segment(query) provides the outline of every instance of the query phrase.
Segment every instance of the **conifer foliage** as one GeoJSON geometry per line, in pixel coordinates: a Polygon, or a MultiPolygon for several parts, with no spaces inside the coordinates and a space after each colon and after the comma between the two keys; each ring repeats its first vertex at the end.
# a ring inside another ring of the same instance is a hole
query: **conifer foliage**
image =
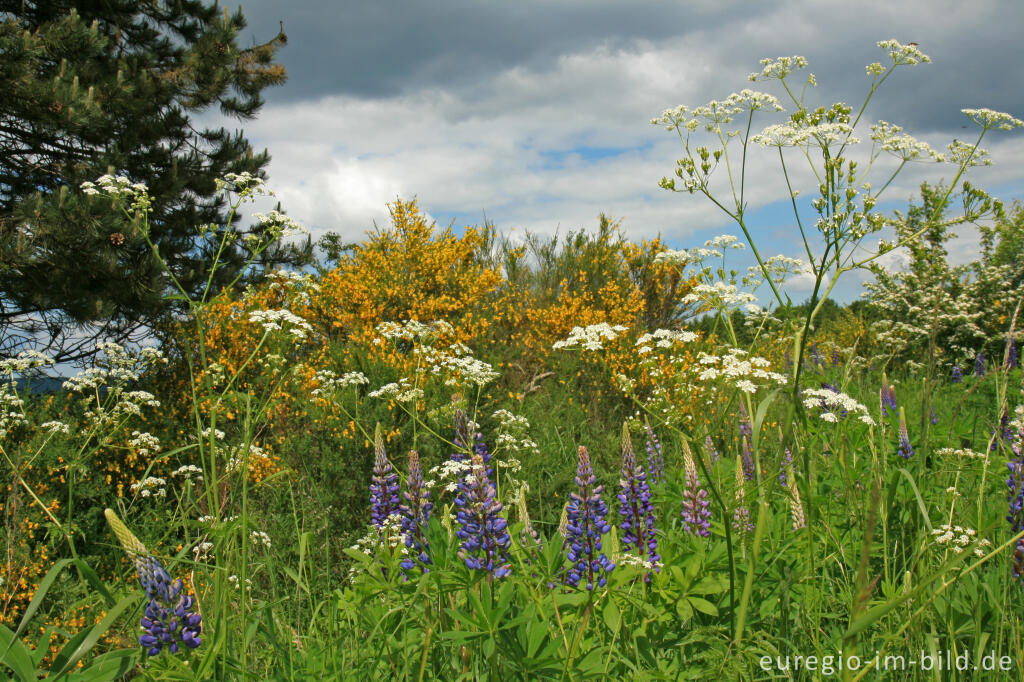
{"type": "MultiPolygon", "coordinates": [[[[178,280],[197,291],[207,279],[211,253],[196,226],[226,223],[225,205],[215,192],[214,179],[231,172],[260,174],[270,156],[255,152],[241,132],[199,128],[192,117],[216,104],[222,113],[242,120],[254,118],[262,105],[261,90],[284,81],[286,70],[273,59],[286,40],[283,30],[267,42],[242,49],[236,44],[245,19],[199,0],[111,0],[107,2],[0,0],[0,203],[0,337],[5,338],[0,355],[9,355],[28,345],[45,346],[59,361],[92,351],[97,335],[122,340],[166,310],[166,280],[136,226],[128,224],[99,199],[82,196],[76,190],[81,183],[110,172],[146,184],[154,200],[150,235],[178,280]]],[[[244,261],[245,240],[236,239],[225,259],[229,267],[217,272],[214,286],[232,280],[244,261]]],[[[296,249],[283,249],[269,255],[269,261],[296,260],[296,249]]]]}

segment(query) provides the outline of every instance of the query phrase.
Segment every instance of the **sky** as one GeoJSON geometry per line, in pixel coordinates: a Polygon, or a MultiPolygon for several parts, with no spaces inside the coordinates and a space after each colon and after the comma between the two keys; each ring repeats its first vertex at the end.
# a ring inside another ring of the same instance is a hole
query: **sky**
{"type": "MultiPolygon", "coordinates": [[[[331,230],[354,242],[376,226],[389,225],[387,202],[416,198],[422,210],[442,226],[481,225],[485,219],[510,236],[596,228],[601,212],[619,221],[627,237],[637,240],[660,236],[673,248],[690,248],[717,234],[740,234],[734,224],[704,196],[666,191],[657,185],[683,154],[680,138],[650,120],[680,103],[695,107],[749,87],[783,97],[779,84],[748,81],[763,57],[802,55],[810,64],[793,82],[800,87],[811,72],[819,85],[808,90],[807,102],[861,104],[870,84],[865,65],[885,59],[876,42],[889,38],[916,43],[934,62],[898,70],[869,103],[866,121],[888,120],[940,151],[954,138],[974,142],[978,131],[960,109],[986,107],[1024,118],[1024,69],[1019,68],[1024,4],[1016,0],[803,1],[655,0],[445,0],[419,1],[243,0],[241,7],[249,26],[238,36],[241,47],[271,39],[282,23],[289,42],[278,54],[289,75],[285,85],[264,90],[266,103],[256,119],[240,124],[253,147],[269,149],[268,180],[284,210],[318,236],[331,230]]],[[[765,255],[800,256],[801,248],[775,150],[753,149],[748,161],[746,194],[752,234],[765,255]]],[[[974,169],[968,179],[1007,201],[1024,197],[1024,129],[989,133],[981,146],[991,151],[992,166],[974,169]]],[[[922,181],[951,180],[953,166],[915,163],[886,190],[886,210],[904,210],[922,181]]],[[[977,255],[976,241],[968,229],[952,248],[953,260],[965,261],[977,255]]],[[[816,189],[797,157],[788,160],[806,198],[816,189]]],[[[872,167],[876,187],[894,166],[884,157],[872,167]]],[[[711,182],[712,192],[729,193],[728,176],[719,169],[711,182]]],[[[836,293],[841,300],[857,296],[859,279],[854,277],[836,293]]],[[[867,126],[857,129],[865,143],[855,150],[865,165],[870,149],[867,126]]],[[[783,121],[785,114],[757,115],[754,129],[783,121]]],[[[792,291],[795,300],[808,296],[798,281],[792,291]]]]}

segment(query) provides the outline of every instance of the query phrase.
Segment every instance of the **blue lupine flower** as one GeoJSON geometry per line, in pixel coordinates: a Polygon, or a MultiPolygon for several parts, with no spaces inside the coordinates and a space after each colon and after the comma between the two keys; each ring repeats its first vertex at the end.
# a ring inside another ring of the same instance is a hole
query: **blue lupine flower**
{"type": "Polygon", "coordinates": [[[646,446],[648,465],[648,471],[650,474],[650,482],[654,484],[659,484],[664,480],[663,475],[664,460],[662,453],[662,447],[659,439],[647,420],[645,418],[646,446]]]}
{"type": "Polygon", "coordinates": [[[138,639],[149,656],[156,656],[166,646],[172,654],[178,652],[180,643],[191,649],[200,646],[202,629],[201,618],[195,598],[185,592],[182,579],[172,579],[162,565],[131,532],[109,507],[105,512],[105,516],[114,534],[133,562],[141,585],[149,600],[140,623],[144,633],[138,639]]]}
{"type": "Polygon", "coordinates": [[[1007,467],[1010,473],[1006,481],[1008,489],[1008,513],[1006,519],[1011,524],[1011,533],[1016,534],[1024,530],[1024,459],[1018,457],[1007,462],[1007,467]]]}
{"type": "Polygon", "coordinates": [[[579,491],[571,493],[566,512],[566,542],[568,546],[567,557],[571,565],[567,571],[566,582],[575,588],[583,580],[587,590],[605,586],[606,576],[616,565],[603,554],[601,536],[611,530],[606,520],[607,508],[601,497],[603,486],[597,485],[587,449],[581,445],[578,449],[578,466],[575,480],[579,491]]]}
{"type": "Polygon", "coordinates": [[[833,368],[837,367],[841,362],[841,356],[837,347],[833,346],[832,351],[832,361],[831,363],[833,368]]]}
{"type": "Polygon", "coordinates": [[[899,440],[898,454],[905,459],[909,459],[914,453],[910,441],[903,407],[899,409],[899,431],[898,442],[899,440]]]}
{"type": "MultiPolygon", "coordinates": [[[[418,453],[410,450],[409,457],[409,472],[406,492],[403,494],[407,503],[401,506],[402,522],[406,546],[410,551],[410,556],[403,560],[401,566],[407,572],[415,567],[414,557],[422,566],[431,563],[428,553],[428,544],[425,536],[430,513],[434,505],[430,501],[430,491],[425,488],[418,453]]],[[[428,570],[424,566],[424,573],[428,570]]]]}
{"type": "Polygon", "coordinates": [[[959,365],[960,364],[954,364],[952,370],[951,379],[952,383],[962,383],[963,379],[963,373],[959,365]]]}
{"type": "Polygon", "coordinates": [[[890,414],[895,415],[897,411],[897,402],[894,389],[888,382],[884,372],[880,392],[880,397],[881,409],[883,417],[889,416],[890,414]]]}
{"type": "Polygon", "coordinates": [[[456,517],[460,527],[456,535],[462,542],[459,555],[470,570],[485,570],[490,578],[503,578],[510,574],[511,570],[508,554],[511,540],[507,528],[507,520],[501,516],[502,505],[497,499],[494,485],[490,481],[490,472],[481,455],[473,453],[471,471],[459,483],[459,492],[454,501],[457,508],[456,517]]]}
{"type": "Polygon", "coordinates": [[[655,516],[645,472],[637,462],[627,427],[624,424],[622,438],[622,464],[620,484],[620,491],[617,497],[620,503],[619,514],[624,518],[619,527],[622,531],[622,551],[634,551],[654,564],[660,559],[657,549],[657,540],[655,536],[655,516]]]}
{"type": "Polygon", "coordinates": [[[1018,363],[1018,358],[1014,338],[1010,335],[1007,342],[1008,347],[1006,365],[1007,369],[1013,369],[1017,367],[1018,363]]]}
{"type": "Polygon", "coordinates": [[[709,461],[713,464],[719,460],[719,454],[716,449],[710,434],[707,434],[705,440],[705,449],[708,455],[709,461]]]}
{"type": "Polygon", "coordinates": [[[695,463],[689,447],[684,447],[685,486],[683,493],[682,518],[682,525],[686,532],[704,537],[710,536],[710,522],[711,514],[707,491],[701,487],[695,463]]]}
{"type": "Polygon", "coordinates": [[[934,405],[930,403],[929,407],[931,424],[933,425],[937,425],[938,419],[934,410],[934,405]]]}
{"type": "Polygon", "coordinates": [[[370,488],[371,494],[371,521],[378,528],[383,528],[388,518],[399,513],[400,506],[398,477],[386,453],[379,423],[376,428],[374,442],[375,458],[370,488]]]}
{"type": "Polygon", "coordinates": [[[983,351],[979,351],[976,356],[975,365],[975,377],[984,377],[986,373],[986,361],[985,356],[983,351]]]}

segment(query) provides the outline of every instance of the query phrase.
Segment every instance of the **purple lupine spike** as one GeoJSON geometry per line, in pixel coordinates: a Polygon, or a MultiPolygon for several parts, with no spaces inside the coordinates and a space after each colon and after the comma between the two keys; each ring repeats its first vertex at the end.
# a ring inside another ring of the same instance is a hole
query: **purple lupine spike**
{"type": "Polygon", "coordinates": [[[631,550],[655,565],[660,558],[657,549],[654,508],[651,502],[651,494],[643,468],[637,462],[629,434],[628,427],[624,424],[622,436],[622,463],[620,483],[620,491],[617,497],[620,503],[619,514],[624,518],[619,526],[622,531],[622,550],[627,552],[631,550]]]}
{"type": "MultiPolygon", "coordinates": [[[[1010,419],[1008,411],[1005,408],[1000,419],[998,427],[998,437],[994,438],[990,446],[990,451],[995,451],[998,446],[998,442],[1000,438],[1004,440],[1012,447],[1013,443],[1013,433],[1010,424],[1010,419]]],[[[995,434],[997,430],[993,429],[990,433],[995,434]]]]}
{"type": "Polygon", "coordinates": [[[905,459],[909,459],[914,453],[909,437],[904,411],[902,407],[899,410],[899,431],[898,442],[899,440],[898,454],[905,459]]]}
{"type": "Polygon", "coordinates": [[[662,451],[662,446],[656,434],[645,417],[646,446],[648,465],[648,471],[650,475],[650,482],[656,485],[660,483],[664,480],[663,473],[664,461],[662,451]]]}
{"type": "Polygon", "coordinates": [[[935,412],[933,404],[929,404],[930,420],[932,425],[938,425],[938,419],[935,412]]]}
{"type": "Polygon", "coordinates": [[[376,426],[374,441],[375,458],[370,488],[371,494],[371,522],[378,528],[384,528],[386,522],[389,517],[399,513],[400,506],[398,477],[386,453],[380,425],[376,426]]]}
{"type": "Polygon", "coordinates": [[[612,530],[606,520],[607,508],[601,497],[603,486],[597,485],[587,449],[579,445],[577,474],[575,481],[579,491],[570,493],[570,500],[567,506],[566,543],[568,547],[567,555],[570,565],[566,577],[566,583],[576,588],[583,580],[587,590],[593,590],[595,586],[602,587],[606,584],[606,574],[614,570],[615,564],[602,553],[601,537],[612,530]]]}
{"type": "Polygon", "coordinates": [[[742,454],[743,472],[748,482],[756,479],[756,466],[753,458],[752,445],[752,427],[749,414],[744,403],[740,401],[740,411],[739,426],[742,454]]]}
{"type": "MultiPolygon", "coordinates": [[[[1010,525],[1012,534],[1016,535],[1024,529],[1024,452],[1013,446],[1014,457],[1006,463],[1009,470],[1009,476],[1006,480],[1008,491],[1007,499],[1008,505],[1008,513],[1006,518],[1010,525]]],[[[1024,581],[1024,537],[1017,541],[1011,564],[1013,577],[1019,581],[1024,581]]]]}
{"type": "Polygon", "coordinates": [[[1024,580],[1024,538],[1017,541],[1014,552],[1012,556],[1012,565],[1011,563],[1013,577],[1019,581],[1024,580]]]}
{"type": "MultiPolygon", "coordinates": [[[[469,420],[465,410],[461,408],[456,408],[454,415],[454,433],[453,442],[455,446],[455,450],[451,455],[451,459],[457,461],[464,461],[470,446],[469,425],[469,420]]],[[[457,397],[453,396],[453,401],[457,400],[457,397]]]]}
{"type": "Polygon", "coordinates": [[[951,380],[953,384],[962,383],[963,379],[963,374],[962,370],[958,364],[954,364],[952,369],[951,380]]]}
{"type": "Polygon", "coordinates": [[[705,440],[705,449],[711,464],[715,464],[720,458],[710,434],[707,434],[705,440]]]}
{"type": "Polygon", "coordinates": [[[431,563],[428,552],[429,548],[426,538],[426,530],[433,505],[430,501],[430,492],[424,485],[419,455],[416,451],[409,451],[409,472],[407,482],[407,491],[403,493],[406,503],[401,507],[402,525],[405,537],[405,544],[409,550],[409,556],[404,559],[400,566],[406,571],[413,569],[417,561],[424,566],[423,572],[427,572],[426,565],[431,563]]]}
{"type": "Polygon", "coordinates": [[[986,373],[986,361],[985,356],[983,351],[979,351],[976,355],[975,364],[975,377],[984,377],[986,373]]]}
{"type": "Polygon", "coordinates": [[[1010,336],[1007,342],[1008,347],[1006,365],[1007,369],[1013,369],[1017,367],[1018,361],[1017,350],[1016,350],[1014,337],[1010,336]]]}
{"type": "Polygon", "coordinates": [[[495,488],[489,479],[490,472],[481,455],[473,454],[471,472],[459,482],[459,492],[454,501],[457,508],[456,518],[460,525],[456,535],[462,542],[459,555],[470,570],[485,570],[489,578],[504,578],[511,573],[508,551],[511,541],[507,528],[507,520],[501,516],[502,504],[497,500],[495,488]]]}
{"type": "Polygon", "coordinates": [[[833,369],[841,364],[841,355],[837,347],[833,346],[832,351],[832,355],[831,362],[833,369]]]}
{"type": "Polygon", "coordinates": [[[688,446],[684,443],[684,453],[685,485],[683,493],[682,518],[682,525],[686,532],[704,537],[710,537],[710,522],[711,514],[707,491],[701,487],[693,456],[688,446]]]}
{"type": "Polygon", "coordinates": [[[822,357],[817,346],[816,342],[812,343],[810,351],[812,363],[815,368],[819,367],[824,365],[822,357]]]}
{"type": "Polygon", "coordinates": [[[880,399],[882,415],[884,418],[891,414],[896,415],[898,406],[894,389],[889,383],[885,374],[883,374],[882,384],[880,390],[880,399]]]}
{"type": "Polygon", "coordinates": [[[143,632],[138,640],[149,656],[157,656],[165,646],[173,654],[178,652],[180,643],[191,649],[201,645],[202,620],[195,598],[184,591],[184,585],[181,579],[172,579],[159,560],[155,558],[116,515],[111,509],[106,509],[104,513],[109,525],[120,543],[132,560],[141,585],[149,601],[140,622],[143,632]]]}
{"type": "Polygon", "coordinates": [[[792,464],[792,454],[789,448],[785,448],[784,455],[779,465],[779,474],[778,479],[782,487],[787,487],[787,476],[786,471],[792,464]]]}
{"type": "Polygon", "coordinates": [[[733,527],[737,532],[744,533],[750,532],[754,530],[754,526],[751,522],[749,510],[745,501],[745,490],[746,480],[742,470],[743,468],[741,456],[737,456],[737,460],[735,468],[736,498],[736,505],[733,517],[733,527]]]}

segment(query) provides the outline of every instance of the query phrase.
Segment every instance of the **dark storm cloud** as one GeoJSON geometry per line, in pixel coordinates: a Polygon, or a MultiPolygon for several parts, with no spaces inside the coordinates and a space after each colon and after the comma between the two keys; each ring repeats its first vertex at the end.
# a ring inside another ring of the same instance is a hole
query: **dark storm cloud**
{"type": "MultiPolygon", "coordinates": [[[[873,115],[923,131],[953,130],[963,124],[960,108],[984,106],[1020,114],[1024,108],[1024,70],[1017,66],[1024,51],[1020,46],[1020,27],[1024,25],[1024,3],[1014,1],[970,3],[928,0],[905,2],[799,2],[781,3],[552,0],[497,2],[474,0],[338,2],[305,0],[289,3],[249,0],[241,6],[250,24],[244,35],[258,41],[270,37],[282,20],[291,42],[279,55],[289,72],[289,83],[266,94],[272,104],[339,94],[373,99],[424,88],[470,91],[512,67],[541,72],[555,67],[560,57],[604,45],[614,50],[646,43],[665,46],[687,38],[701,41],[709,57],[717,61],[723,72],[744,73],[755,70],[760,57],[799,53],[807,57],[823,88],[816,95],[823,103],[850,93],[849,82],[865,83],[863,65],[878,59],[877,40],[890,37],[918,43],[936,62],[930,67],[896,75],[903,98],[874,108],[873,115]]],[[[736,87],[731,78],[723,88],[736,87]]]]}
{"type": "Polygon", "coordinates": [[[708,30],[731,21],[739,3],[721,2],[608,1],[580,0],[571,1],[525,0],[494,2],[478,0],[415,2],[393,0],[346,2],[311,0],[288,3],[248,0],[241,7],[250,25],[242,35],[260,42],[275,33],[281,20],[291,40],[280,56],[290,75],[288,86],[268,95],[275,100],[316,98],[335,93],[370,98],[393,96],[413,88],[466,86],[509,68],[521,66],[544,71],[552,66],[560,56],[606,44],[614,49],[638,40],[663,41],[695,29],[708,30]]]}

